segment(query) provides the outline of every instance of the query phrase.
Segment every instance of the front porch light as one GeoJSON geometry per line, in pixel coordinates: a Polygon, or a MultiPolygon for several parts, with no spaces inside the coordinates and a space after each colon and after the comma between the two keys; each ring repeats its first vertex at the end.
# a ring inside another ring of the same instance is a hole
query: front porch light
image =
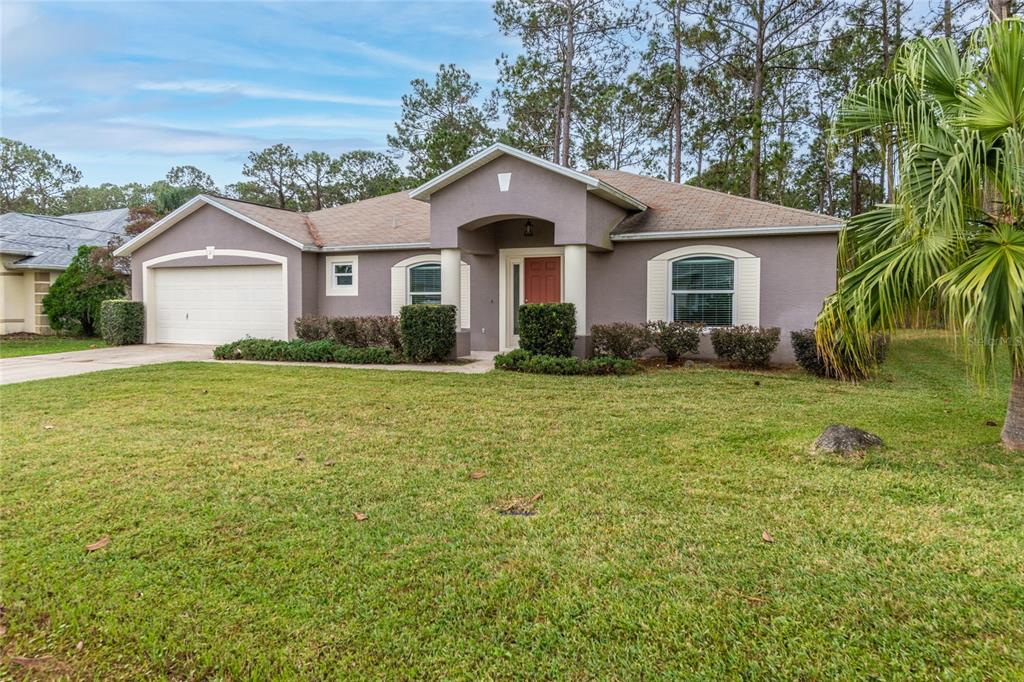
{"type": "Polygon", "coordinates": [[[532,220],[528,219],[525,224],[523,233],[524,237],[530,237],[534,236],[534,233],[532,220]]]}

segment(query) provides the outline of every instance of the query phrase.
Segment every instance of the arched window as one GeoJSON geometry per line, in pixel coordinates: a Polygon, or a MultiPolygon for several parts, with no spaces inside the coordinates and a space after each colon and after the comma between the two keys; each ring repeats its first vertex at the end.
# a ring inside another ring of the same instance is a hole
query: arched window
{"type": "Polygon", "coordinates": [[[440,263],[425,263],[408,268],[408,304],[421,304],[428,303],[441,304],[441,268],[440,263]]]}
{"type": "Polygon", "coordinates": [[[712,256],[695,256],[672,261],[670,289],[672,298],[671,311],[673,320],[705,324],[709,326],[733,326],[735,263],[732,259],[712,256]]]}

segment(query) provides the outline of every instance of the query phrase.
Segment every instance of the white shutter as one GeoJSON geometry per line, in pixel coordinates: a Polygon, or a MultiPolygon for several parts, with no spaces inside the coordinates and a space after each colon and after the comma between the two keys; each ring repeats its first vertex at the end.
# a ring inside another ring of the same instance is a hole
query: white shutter
{"type": "Polygon", "coordinates": [[[396,316],[400,314],[401,308],[405,305],[407,298],[406,288],[407,284],[406,267],[395,266],[391,268],[391,314],[396,316]]]}
{"type": "Polygon", "coordinates": [[[463,262],[460,268],[460,327],[466,329],[470,329],[470,310],[471,306],[470,287],[470,266],[463,262]]]}
{"type": "Polygon", "coordinates": [[[662,260],[649,260],[647,264],[647,321],[654,321],[666,320],[668,309],[667,291],[668,285],[668,261],[662,260]]]}
{"type": "Polygon", "coordinates": [[[760,259],[755,257],[742,257],[735,260],[735,317],[734,324],[759,326],[760,313],[760,259]]]}

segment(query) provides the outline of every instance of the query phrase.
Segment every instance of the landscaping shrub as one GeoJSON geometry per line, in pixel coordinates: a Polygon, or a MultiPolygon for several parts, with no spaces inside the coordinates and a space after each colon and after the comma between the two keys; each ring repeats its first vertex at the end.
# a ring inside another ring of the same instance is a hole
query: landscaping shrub
{"type": "Polygon", "coordinates": [[[622,359],[638,359],[652,345],[651,333],[646,325],[619,322],[617,323],[592,325],[591,333],[594,355],[598,357],[608,357],[622,359]]]}
{"type": "MultiPolygon", "coordinates": [[[[835,373],[828,368],[818,353],[814,328],[790,332],[791,343],[798,365],[806,371],[817,376],[829,378],[836,378],[835,373]]],[[[882,334],[876,334],[873,339],[874,359],[876,365],[881,365],[887,356],[889,338],[882,334]]]]}
{"type": "Polygon", "coordinates": [[[138,301],[122,300],[118,299],[102,301],[100,309],[100,325],[101,335],[105,343],[112,346],[138,344],[143,343],[145,324],[145,315],[143,303],[138,301]]]}
{"type": "Polygon", "coordinates": [[[299,339],[290,341],[248,338],[219,346],[214,349],[214,358],[224,360],[287,361],[298,362],[340,362],[352,364],[394,364],[401,361],[393,349],[384,347],[353,348],[341,346],[329,339],[309,341],[299,339]]]}
{"type": "Polygon", "coordinates": [[[100,322],[100,306],[102,301],[121,298],[126,292],[124,275],[109,267],[103,259],[93,257],[102,254],[98,247],[81,246],[66,270],[57,277],[42,301],[43,309],[49,320],[49,325],[52,329],[90,336],[94,335],[100,322]]]}
{"type": "Polygon", "coordinates": [[[655,321],[647,324],[652,344],[665,355],[668,362],[673,363],[677,361],[687,354],[696,354],[699,348],[700,336],[703,326],[698,324],[688,323],[680,321],[655,321]]]}
{"type": "Polygon", "coordinates": [[[393,348],[381,346],[371,346],[358,348],[338,347],[334,350],[333,360],[340,363],[359,364],[398,364],[402,359],[393,348]]]}
{"type": "Polygon", "coordinates": [[[570,303],[523,304],[519,310],[520,347],[524,350],[539,355],[566,357],[574,354],[576,329],[575,306],[570,303]]]}
{"type": "Polygon", "coordinates": [[[634,374],[640,370],[640,365],[633,360],[604,357],[582,360],[575,357],[538,355],[522,349],[517,349],[507,353],[496,355],[495,360],[495,367],[502,370],[529,373],[564,375],[623,375],[634,374]]]}
{"type": "Polygon", "coordinates": [[[721,358],[749,368],[764,368],[768,366],[771,354],[777,348],[780,338],[780,331],[778,327],[764,328],[747,325],[734,327],[714,328],[711,333],[712,345],[717,356],[721,358]]]}
{"type": "Polygon", "coordinates": [[[295,333],[299,339],[307,341],[318,341],[330,338],[331,331],[329,320],[326,316],[318,315],[306,315],[296,319],[294,323],[295,333]]]}
{"type": "Polygon", "coordinates": [[[421,362],[442,361],[448,358],[456,345],[456,307],[452,305],[419,304],[402,306],[400,316],[400,334],[403,354],[410,362],[421,362]]]}

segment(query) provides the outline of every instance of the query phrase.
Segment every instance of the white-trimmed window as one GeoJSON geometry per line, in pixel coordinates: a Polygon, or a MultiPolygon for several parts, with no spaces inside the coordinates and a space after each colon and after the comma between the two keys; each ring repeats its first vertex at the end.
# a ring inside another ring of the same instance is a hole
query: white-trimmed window
{"type": "Polygon", "coordinates": [[[441,264],[437,263],[423,263],[408,268],[407,299],[407,304],[441,304],[441,264]]]}
{"type": "Polygon", "coordinates": [[[327,296],[353,296],[358,295],[358,256],[333,256],[327,258],[327,296]]]}
{"type": "Polygon", "coordinates": [[[671,319],[684,322],[701,323],[707,326],[732,326],[734,318],[735,264],[733,259],[717,256],[693,256],[672,261],[670,286],[671,298],[671,319]]]}

